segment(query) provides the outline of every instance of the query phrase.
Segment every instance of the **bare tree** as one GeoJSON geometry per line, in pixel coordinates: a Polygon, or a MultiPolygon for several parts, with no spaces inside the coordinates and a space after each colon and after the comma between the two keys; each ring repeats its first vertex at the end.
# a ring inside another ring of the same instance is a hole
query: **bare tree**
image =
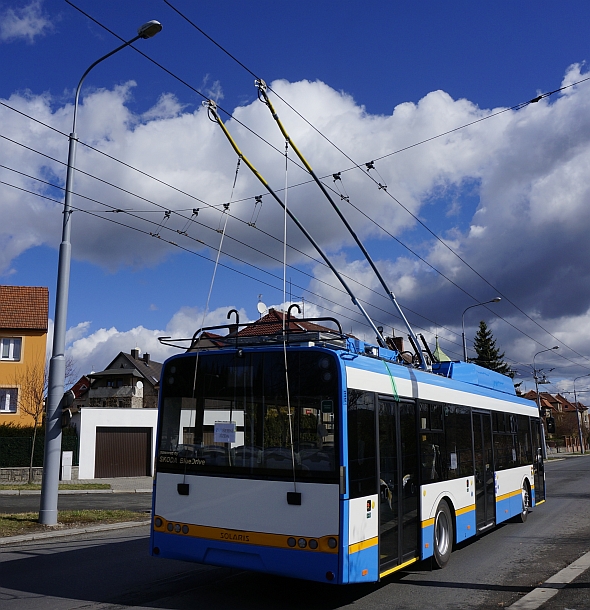
{"type": "MultiPolygon", "coordinates": [[[[33,364],[28,364],[14,375],[14,384],[18,389],[17,400],[19,411],[33,419],[33,434],[29,464],[29,483],[33,482],[33,464],[37,433],[38,429],[42,423],[45,412],[45,399],[48,387],[48,371],[49,365],[42,366],[40,359],[36,359],[33,364]]],[[[71,385],[76,378],[72,358],[66,357],[66,373],[65,377],[66,385],[71,385]]]]}

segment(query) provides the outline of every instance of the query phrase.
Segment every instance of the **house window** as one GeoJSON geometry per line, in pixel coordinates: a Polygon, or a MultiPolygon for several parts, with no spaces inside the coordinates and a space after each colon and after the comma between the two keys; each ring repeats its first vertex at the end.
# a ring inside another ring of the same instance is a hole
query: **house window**
{"type": "Polygon", "coordinates": [[[22,338],[14,338],[0,338],[0,360],[19,361],[21,358],[21,354],[22,338]]]}
{"type": "Polygon", "coordinates": [[[17,409],[17,405],[18,391],[16,388],[0,388],[0,413],[16,413],[17,409]]]}

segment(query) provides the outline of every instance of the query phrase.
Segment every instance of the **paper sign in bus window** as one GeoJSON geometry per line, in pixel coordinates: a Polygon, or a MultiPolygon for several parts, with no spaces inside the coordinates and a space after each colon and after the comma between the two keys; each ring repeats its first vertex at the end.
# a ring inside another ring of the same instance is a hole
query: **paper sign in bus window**
{"type": "Polygon", "coordinates": [[[214,422],[214,442],[229,443],[236,443],[236,422],[214,422]]]}

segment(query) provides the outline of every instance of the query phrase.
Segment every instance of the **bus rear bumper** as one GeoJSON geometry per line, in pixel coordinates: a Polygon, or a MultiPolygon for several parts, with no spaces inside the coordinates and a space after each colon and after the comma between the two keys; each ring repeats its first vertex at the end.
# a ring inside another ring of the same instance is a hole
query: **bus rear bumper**
{"type": "Polygon", "coordinates": [[[152,535],[152,543],[151,554],[159,557],[254,571],[327,583],[338,584],[342,582],[339,572],[338,554],[303,550],[274,548],[255,545],[248,545],[194,538],[189,538],[179,535],[154,531],[152,535]]]}

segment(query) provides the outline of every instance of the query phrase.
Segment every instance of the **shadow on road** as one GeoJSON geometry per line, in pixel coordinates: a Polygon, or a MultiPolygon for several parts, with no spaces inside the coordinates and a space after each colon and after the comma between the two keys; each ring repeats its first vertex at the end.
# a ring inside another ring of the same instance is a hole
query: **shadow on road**
{"type": "Polygon", "coordinates": [[[126,605],[156,606],[178,610],[194,606],[198,602],[198,607],[234,610],[238,608],[300,610],[301,606],[311,610],[327,610],[353,603],[385,585],[381,584],[358,585],[342,587],[242,571],[154,558],[148,555],[148,542],[146,538],[135,538],[130,534],[128,539],[119,542],[99,540],[96,544],[74,541],[5,549],[3,553],[11,553],[17,557],[0,564],[0,602],[39,597],[126,605]]]}

